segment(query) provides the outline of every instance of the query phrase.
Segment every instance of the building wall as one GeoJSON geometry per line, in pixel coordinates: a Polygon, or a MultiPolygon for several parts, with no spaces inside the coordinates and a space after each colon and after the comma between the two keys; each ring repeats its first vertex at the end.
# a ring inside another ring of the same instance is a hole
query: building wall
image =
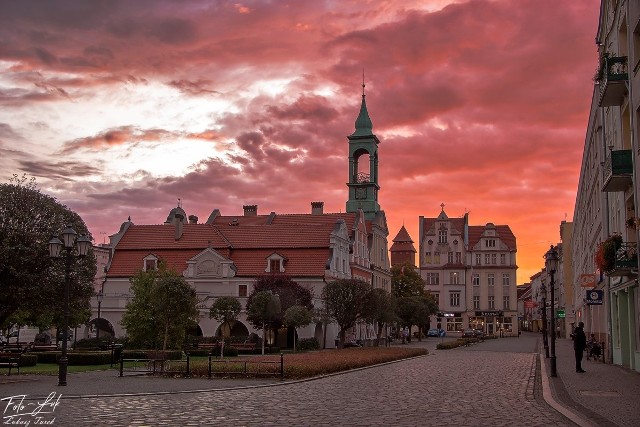
{"type": "MultiPolygon", "coordinates": [[[[603,1],[596,40],[600,57],[627,57],[626,68],[618,65],[612,72],[627,74],[628,81],[600,78],[595,86],[587,129],[573,220],[574,228],[572,235],[573,289],[573,308],[575,312],[575,322],[584,321],[586,333],[595,333],[599,340],[605,341],[605,358],[614,363],[640,371],[640,325],[638,320],[640,303],[638,299],[637,264],[634,272],[622,271],[607,273],[598,271],[594,261],[594,255],[599,244],[613,234],[621,235],[625,243],[638,243],[638,226],[628,226],[628,221],[638,218],[638,176],[640,163],[638,139],[640,116],[640,2],[627,0],[618,2],[603,1]],[[603,188],[610,173],[605,167],[611,154],[620,150],[630,150],[633,163],[633,172],[630,184],[619,188],[603,188]],[[586,288],[582,287],[579,279],[582,274],[596,274],[596,289],[604,292],[604,304],[600,306],[586,304],[586,288]],[[601,94],[610,95],[619,89],[619,95],[612,98],[612,102],[602,102],[601,94]]],[[[602,75],[606,76],[607,70],[601,67],[602,75]]],[[[601,59],[597,65],[605,63],[601,59]]]]}

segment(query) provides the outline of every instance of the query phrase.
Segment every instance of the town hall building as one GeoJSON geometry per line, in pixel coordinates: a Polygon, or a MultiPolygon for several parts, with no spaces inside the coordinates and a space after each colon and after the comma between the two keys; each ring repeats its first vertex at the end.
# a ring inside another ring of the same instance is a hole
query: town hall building
{"type": "MultiPolygon", "coordinates": [[[[322,307],[321,292],[326,283],[341,278],[358,278],[391,292],[391,278],[387,243],[388,231],[385,214],[379,204],[378,139],[373,132],[373,125],[368,113],[363,91],[360,111],[355,124],[355,131],[347,137],[349,146],[346,213],[325,213],[323,201],[311,202],[309,213],[283,214],[274,212],[260,213],[257,205],[244,205],[242,215],[226,215],[215,208],[203,223],[194,215],[188,215],[181,205],[170,211],[163,225],[138,225],[129,220],[123,223],[118,232],[110,237],[110,255],[101,289],[100,319],[97,319],[98,307],[92,300],[92,325],[100,326],[100,336],[127,336],[120,322],[130,299],[130,279],[139,272],[157,268],[160,262],[182,275],[195,290],[201,303],[197,334],[213,337],[219,333],[220,324],[209,316],[209,309],[216,298],[223,296],[235,296],[244,306],[233,333],[247,335],[256,332],[246,318],[246,301],[258,276],[272,273],[289,275],[293,280],[312,291],[316,308],[322,307]]],[[[324,332],[322,322],[297,330],[300,338],[317,338],[321,345],[333,348],[338,329],[337,324],[329,324],[324,332]],[[324,344],[322,337],[329,337],[324,344]]],[[[374,338],[375,332],[371,325],[359,325],[348,334],[354,339],[374,338]]]]}

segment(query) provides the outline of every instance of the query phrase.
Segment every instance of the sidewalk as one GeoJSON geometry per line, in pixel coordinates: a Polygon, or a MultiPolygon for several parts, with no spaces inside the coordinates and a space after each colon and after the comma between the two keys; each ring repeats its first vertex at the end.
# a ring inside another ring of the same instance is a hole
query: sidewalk
{"type": "Polygon", "coordinates": [[[132,381],[130,377],[119,378],[117,369],[116,370],[94,371],[78,373],[68,373],[67,378],[67,386],[58,386],[58,377],[51,375],[24,375],[0,376],[0,398],[15,395],[27,395],[27,400],[40,399],[54,392],[61,394],[64,399],[73,398],[83,398],[146,394],[153,395],[181,393],[190,393],[204,391],[235,389],[253,387],[268,386],[281,383],[280,379],[264,378],[258,379],[180,378],[141,376],[132,381]]]}
{"type": "Polygon", "coordinates": [[[549,404],[579,425],[584,426],[638,426],[640,422],[640,373],[615,365],[605,364],[601,361],[587,360],[583,358],[582,366],[586,373],[575,373],[575,360],[572,340],[564,339],[557,339],[556,344],[556,363],[558,376],[554,378],[550,377],[550,359],[545,359],[545,352],[542,346],[540,356],[542,363],[543,394],[545,399],[549,404]]]}

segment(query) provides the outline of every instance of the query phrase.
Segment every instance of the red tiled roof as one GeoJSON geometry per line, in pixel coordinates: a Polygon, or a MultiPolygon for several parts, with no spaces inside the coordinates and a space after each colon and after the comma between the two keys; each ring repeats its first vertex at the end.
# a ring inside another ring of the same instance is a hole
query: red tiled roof
{"type": "Polygon", "coordinates": [[[329,256],[329,237],[339,219],[344,219],[348,227],[353,227],[355,220],[355,214],[346,214],[302,215],[277,215],[268,226],[265,222],[266,216],[245,217],[250,221],[238,221],[238,225],[230,225],[219,217],[211,224],[184,224],[182,237],[175,239],[176,226],[172,224],[156,225],[131,225],[116,246],[108,273],[109,277],[131,277],[143,267],[143,260],[147,255],[154,254],[167,263],[168,267],[180,273],[187,268],[187,261],[208,247],[214,249],[221,255],[232,260],[237,267],[237,276],[253,276],[264,273],[267,257],[275,252],[287,258],[285,265],[285,273],[296,276],[323,276],[329,256]]]}
{"type": "MultiPolygon", "coordinates": [[[[180,274],[187,268],[187,261],[202,251],[207,247],[199,249],[157,250],[116,250],[109,270],[107,274],[110,277],[131,277],[143,268],[143,260],[148,254],[153,254],[166,263],[168,268],[180,274]]],[[[277,253],[286,258],[284,266],[286,274],[293,276],[322,276],[325,271],[325,267],[330,255],[328,244],[326,248],[312,248],[278,249],[277,253]]],[[[226,250],[218,252],[223,256],[230,258],[234,263],[237,269],[237,276],[256,276],[264,273],[267,265],[267,257],[273,253],[273,249],[234,249],[229,254],[226,250]]]]}
{"type": "MultiPolygon", "coordinates": [[[[516,244],[516,238],[508,225],[495,225],[496,235],[511,251],[515,251],[517,249],[516,244]]],[[[471,248],[476,245],[479,241],[483,233],[486,228],[485,226],[468,226],[469,247],[471,248]]]]}
{"type": "Polygon", "coordinates": [[[406,229],[403,225],[396,236],[393,240],[393,242],[408,242],[412,243],[414,242],[411,238],[406,229]]]}

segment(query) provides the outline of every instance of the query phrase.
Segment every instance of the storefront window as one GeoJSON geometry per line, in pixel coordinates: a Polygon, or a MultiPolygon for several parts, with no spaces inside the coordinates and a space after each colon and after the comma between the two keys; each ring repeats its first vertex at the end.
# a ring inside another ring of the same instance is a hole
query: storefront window
{"type": "Polygon", "coordinates": [[[453,317],[447,319],[447,331],[452,332],[460,332],[463,330],[462,323],[462,317],[453,317]]]}
{"type": "Polygon", "coordinates": [[[484,317],[471,317],[469,320],[469,326],[470,328],[484,331],[484,317]]]}

